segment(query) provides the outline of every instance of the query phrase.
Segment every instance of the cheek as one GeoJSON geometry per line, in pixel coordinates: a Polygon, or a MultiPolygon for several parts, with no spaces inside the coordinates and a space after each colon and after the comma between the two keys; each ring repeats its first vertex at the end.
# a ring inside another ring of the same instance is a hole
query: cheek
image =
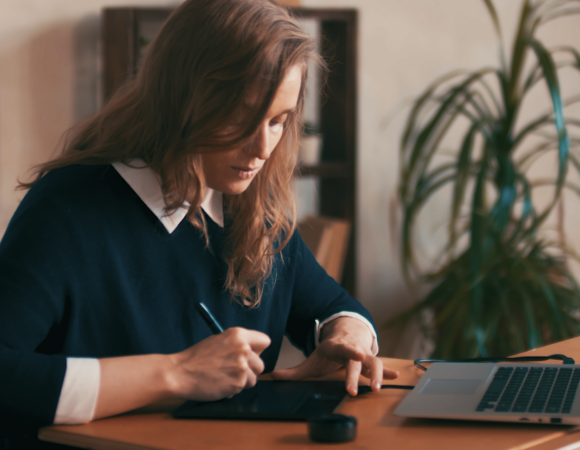
{"type": "Polygon", "coordinates": [[[281,132],[277,133],[275,133],[273,137],[270,140],[270,146],[271,148],[269,149],[270,153],[272,153],[280,142],[283,136],[283,129],[281,132]]]}
{"type": "Polygon", "coordinates": [[[202,164],[205,177],[209,180],[213,179],[219,172],[222,165],[223,165],[219,154],[206,154],[202,156],[202,164]]]}
{"type": "Polygon", "coordinates": [[[235,165],[237,161],[237,157],[238,150],[232,150],[232,151],[209,153],[202,155],[202,165],[207,184],[218,184],[228,178],[231,174],[230,166],[235,165]]]}
{"type": "Polygon", "coordinates": [[[226,166],[228,158],[228,153],[224,152],[216,152],[212,153],[207,153],[202,156],[202,163],[205,171],[213,171],[218,170],[222,167],[226,166]]]}

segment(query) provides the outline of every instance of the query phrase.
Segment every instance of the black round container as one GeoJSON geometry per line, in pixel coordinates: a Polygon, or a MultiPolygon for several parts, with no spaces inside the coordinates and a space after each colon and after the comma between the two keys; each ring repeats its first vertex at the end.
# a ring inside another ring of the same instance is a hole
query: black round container
{"type": "Polygon", "coordinates": [[[346,442],[354,440],[356,436],[357,422],[355,417],[338,414],[330,414],[308,420],[309,437],[312,441],[329,443],[338,442],[346,442]]]}

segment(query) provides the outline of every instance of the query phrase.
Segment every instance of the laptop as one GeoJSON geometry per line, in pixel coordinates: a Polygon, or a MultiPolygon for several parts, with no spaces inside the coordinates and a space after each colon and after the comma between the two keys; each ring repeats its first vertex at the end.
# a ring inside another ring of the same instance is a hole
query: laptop
{"type": "Polygon", "coordinates": [[[289,420],[304,421],[327,414],[332,414],[344,400],[347,395],[344,381],[272,381],[260,380],[254,387],[244,390],[230,398],[212,402],[188,401],[173,412],[173,418],[230,419],[273,420],[289,420]]]}
{"type": "Polygon", "coordinates": [[[504,364],[482,363],[432,363],[415,387],[398,406],[393,414],[403,417],[475,420],[529,423],[580,425],[580,401],[576,395],[580,379],[580,365],[556,364],[504,364]]]}

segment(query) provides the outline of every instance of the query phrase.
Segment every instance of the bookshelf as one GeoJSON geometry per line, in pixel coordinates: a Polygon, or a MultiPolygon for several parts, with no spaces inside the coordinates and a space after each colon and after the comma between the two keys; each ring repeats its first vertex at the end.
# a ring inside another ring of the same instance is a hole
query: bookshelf
{"type": "MultiPolygon", "coordinates": [[[[299,207],[302,200],[316,210],[308,212],[336,219],[345,219],[351,223],[351,230],[341,283],[351,294],[356,296],[356,74],[357,48],[357,12],[351,9],[310,9],[297,7],[291,9],[298,20],[303,22],[307,30],[314,22],[317,32],[320,52],[329,64],[330,72],[325,86],[313,93],[314,115],[316,119],[317,131],[322,140],[319,162],[315,164],[301,165],[295,173],[296,184],[303,187],[297,190],[299,207]]],[[[145,47],[174,8],[113,7],[103,9],[103,91],[106,98],[128,78],[134,75],[145,47]]]]}

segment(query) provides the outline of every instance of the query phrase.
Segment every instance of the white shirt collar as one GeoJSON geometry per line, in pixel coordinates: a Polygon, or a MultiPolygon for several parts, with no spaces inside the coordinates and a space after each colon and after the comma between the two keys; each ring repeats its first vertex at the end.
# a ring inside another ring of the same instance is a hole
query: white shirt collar
{"type": "MultiPolygon", "coordinates": [[[[151,169],[140,159],[129,161],[128,165],[118,162],[113,163],[112,165],[146,205],[155,215],[161,222],[170,234],[172,233],[186,216],[189,205],[187,202],[181,207],[169,215],[164,211],[165,205],[160,179],[156,173],[151,169]]],[[[223,209],[223,193],[207,188],[206,196],[201,204],[202,208],[215,223],[222,227],[224,226],[223,209]]]]}

